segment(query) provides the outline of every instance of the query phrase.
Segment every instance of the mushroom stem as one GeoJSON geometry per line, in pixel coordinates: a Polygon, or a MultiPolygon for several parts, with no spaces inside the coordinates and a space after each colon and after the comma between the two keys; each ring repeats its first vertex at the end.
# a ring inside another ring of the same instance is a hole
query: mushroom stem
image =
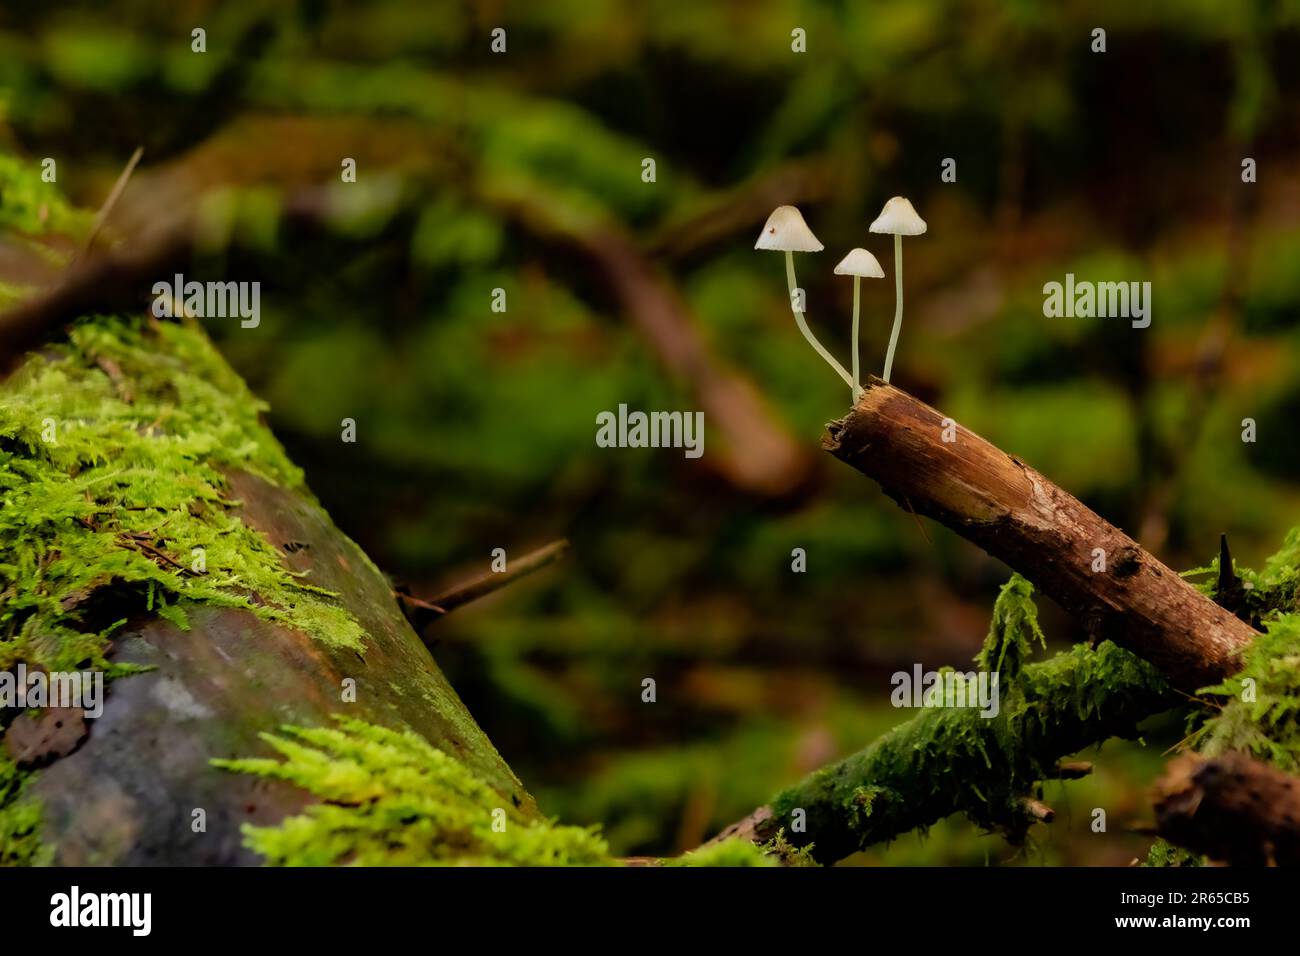
{"type": "Polygon", "coordinates": [[[852,389],[853,399],[855,403],[863,391],[860,385],[859,336],[860,290],[860,277],[855,275],[853,279],[852,349],[852,389]]]}
{"type": "Polygon", "coordinates": [[[896,289],[896,312],[887,351],[882,377],[885,382],[889,382],[895,352],[900,331],[903,312],[902,257],[902,238],[901,234],[894,234],[896,289]]]}
{"type": "Polygon", "coordinates": [[[785,255],[790,301],[797,325],[805,338],[812,347],[836,372],[851,388],[855,388],[855,380],[850,375],[819,342],[808,327],[804,314],[794,306],[795,300],[796,283],[793,258],[793,252],[786,250],[785,255]]]}

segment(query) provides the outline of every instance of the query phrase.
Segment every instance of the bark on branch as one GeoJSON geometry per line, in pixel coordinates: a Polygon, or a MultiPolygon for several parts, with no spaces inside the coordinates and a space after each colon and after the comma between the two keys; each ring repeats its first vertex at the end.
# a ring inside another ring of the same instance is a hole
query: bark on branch
{"type": "Polygon", "coordinates": [[[1129,537],[1033,469],[917,399],[873,376],[855,407],[844,418],[829,424],[823,447],[870,478],[906,510],[932,517],[1025,575],[1039,589],[1085,623],[1094,638],[1109,638],[1156,665],[1177,687],[1190,692],[1221,680],[1239,667],[1236,655],[1258,632],[1207,598],[1129,537]],[[1099,549],[1104,557],[1105,571],[1094,571],[1099,549]]]}
{"type": "MultiPolygon", "coordinates": [[[[38,292],[0,315],[0,376],[6,375],[22,360],[26,352],[39,347],[63,327],[84,316],[112,312],[134,313],[149,305],[153,282],[170,279],[176,268],[192,260],[201,223],[193,210],[184,212],[108,250],[94,252],[72,262],[56,284],[38,292]]],[[[321,190],[302,190],[287,195],[282,204],[280,224],[288,240],[319,231],[330,216],[328,205],[321,190]]]]}
{"type": "Polygon", "coordinates": [[[1233,865],[1300,865],[1300,779],[1238,753],[1230,753],[1209,760],[1190,754],[1170,763],[1165,776],[1157,783],[1155,807],[1158,833],[1171,842],[1233,865]]]}

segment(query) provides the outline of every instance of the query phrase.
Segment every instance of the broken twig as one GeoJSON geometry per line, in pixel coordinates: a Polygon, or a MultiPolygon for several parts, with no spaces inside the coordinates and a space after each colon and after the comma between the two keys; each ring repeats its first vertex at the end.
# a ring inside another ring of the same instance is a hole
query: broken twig
{"type": "Polygon", "coordinates": [[[505,571],[489,572],[427,600],[423,600],[399,591],[395,593],[417,633],[422,633],[426,626],[456,608],[494,592],[562,558],[569,549],[569,541],[561,539],[509,562],[505,571]]]}

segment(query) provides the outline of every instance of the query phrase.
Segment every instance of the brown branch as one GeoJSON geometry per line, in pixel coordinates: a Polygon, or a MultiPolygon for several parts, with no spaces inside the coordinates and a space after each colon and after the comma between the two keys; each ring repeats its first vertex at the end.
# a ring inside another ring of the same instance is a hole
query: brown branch
{"type": "MultiPolygon", "coordinates": [[[[191,259],[199,224],[191,211],[108,250],[74,260],[56,285],[38,293],[0,315],[0,376],[12,370],[28,350],[39,346],[73,321],[93,313],[141,309],[152,299],[151,288],[156,281],[170,280],[176,267],[191,259]]],[[[307,189],[286,196],[281,209],[281,223],[290,239],[296,234],[319,230],[331,214],[323,191],[307,189]]]]}
{"type": "Polygon", "coordinates": [[[499,590],[528,575],[561,559],[569,550],[569,541],[561,539],[518,558],[507,561],[507,570],[500,572],[489,572],[444,592],[428,600],[423,600],[399,591],[395,593],[417,633],[421,633],[431,623],[459,607],[499,590]]]}
{"type": "Polygon", "coordinates": [[[1109,638],[1155,664],[1177,687],[1191,692],[1220,680],[1240,667],[1236,655],[1258,632],[1210,600],[1123,533],[1039,473],[917,399],[873,376],[855,408],[844,418],[830,424],[822,445],[835,456],[879,483],[888,497],[942,523],[1025,575],[1036,587],[1086,624],[1095,639],[1109,638]],[[954,440],[944,441],[945,429],[954,440]]]}
{"type": "Polygon", "coordinates": [[[79,260],[71,266],[57,285],[26,300],[0,316],[0,374],[10,371],[28,350],[40,345],[60,328],[85,315],[120,308],[138,308],[148,301],[147,294],[153,282],[165,274],[171,264],[181,261],[189,254],[189,244],[168,233],[160,232],[122,249],[79,260]]]}
{"type": "Polygon", "coordinates": [[[537,236],[563,243],[584,257],[608,285],[632,324],[667,371],[690,391],[719,438],[718,448],[700,459],[726,482],[750,495],[781,501],[797,498],[809,489],[817,465],[790,433],[749,378],[715,354],[679,292],[625,229],[600,217],[575,217],[543,197],[518,187],[498,183],[481,186],[482,198],[537,236]]]}
{"type": "Polygon", "coordinates": [[[1300,779],[1235,752],[1208,760],[1191,754],[1169,763],[1165,776],[1156,784],[1155,809],[1158,833],[1169,841],[1217,860],[1237,865],[1300,865],[1300,779]]]}
{"type": "MultiPolygon", "coordinates": [[[[1240,666],[1235,652],[1249,644],[1257,632],[1196,590],[1125,535],[1040,474],[908,394],[871,375],[858,403],[844,419],[830,423],[822,445],[830,452],[877,482],[901,507],[939,521],[1030,578],[1038,588],[1088,624],[1096,639],[1108,638],[1155,664],[1173,686],[1193,690],[1221,680],[1240,666]],[[1106,555],[1105,570],[1093,571],[1097,547],[1106,555]]],[[[1025,668],[1018,681],[1032,707],[988,721],[955,711],[926,711],[852,756],[813,773],[713,839],[740,836],[761,844],[790,823],[794,809],[805,811],[806,831],[793,840],[813,843],[816,859],[829,862],[960,810],[988,825],[990,809],[967,801],[965,782],[976,778],[1023,793],[1042,777],[1041,767],[1054,764],[1053,776],[1067,779],[1087,774],[1091,765],[1057,761],[1107,737],[1133,735],[1140,720],[1169,706],[1175,696],[1151,683],[1155,671],[1119,661],[1113,645],[1103,642],[1092,653],[1083,648],[1025,668]],[[1023,748],[1004,748],[1010,729],[995,730],[997,722],[1030,720],[1036,728],[1023,748]],[[1071,702],[1104,688],[1106,703],[1092,711],[1071,702]],[[1008,762],[990,773],[991,752],[1008,762]]],[[[1046,806],[1019,804],[1022,815],[1047,820],[1046,806]]]]}

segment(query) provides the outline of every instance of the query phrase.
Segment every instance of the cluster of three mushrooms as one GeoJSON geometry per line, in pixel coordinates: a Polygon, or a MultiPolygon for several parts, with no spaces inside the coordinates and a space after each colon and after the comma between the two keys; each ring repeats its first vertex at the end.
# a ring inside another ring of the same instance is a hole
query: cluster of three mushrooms
{"type": "MultiPolygon", "coordinates": [[[[821,344],[809,329],[794,272],[793,252],[820,252],[824,247],[811,231],[796,207],[785,205],[775,209],[766,223],[754,248],[784,252],[791,305],[797,325],[807,341],[850,387],[855,401],[861,393],[859,373],[859,348],[860,278],[883,278],[883,270],[874,255],[861,247],[852,249],[834,269],[835,274],[854,276],[854,291],[852,332],[852,371],[851,375],[821,344]]],[[[881,213],[868,229],[872,232],[894,235],[896,282],[896,312],[884,365],[883,378],[889,380],[901,326],[903,308],[901,236],[923,234],[928,228],[905,197],[894,197],[887,202],[881,213]]]]}

